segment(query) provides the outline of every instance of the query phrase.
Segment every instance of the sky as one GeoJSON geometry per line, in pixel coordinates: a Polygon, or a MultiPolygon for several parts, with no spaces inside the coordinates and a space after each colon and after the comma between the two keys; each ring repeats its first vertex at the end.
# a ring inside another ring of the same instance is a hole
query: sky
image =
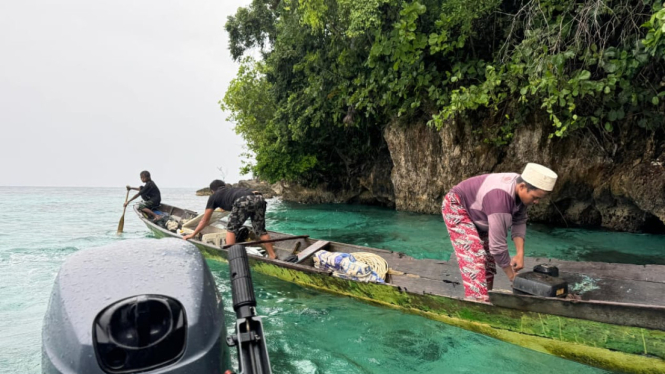
{"type": "Polygon", "coordinates": [[[159,187],[205,187],[214,179],[223,178],[230,182],[249,178],[239,174],[244,143],[218,105],[238,68],[228,52],[228,36],[224,28],[227,17],[234,14],[239,6],[248,6],[250,0],[94,0],[22,0],[0,1],[0,186],[61,186],[110,187],[140,184],[139,172],[149,170],[159,187]]]}

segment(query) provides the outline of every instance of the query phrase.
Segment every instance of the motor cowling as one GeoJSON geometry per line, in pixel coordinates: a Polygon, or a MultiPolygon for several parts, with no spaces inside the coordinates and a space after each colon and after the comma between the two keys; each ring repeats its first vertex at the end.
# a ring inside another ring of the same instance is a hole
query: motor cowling
{"type": "Polygon", "coordinates": [[[42,346],[42,373],[66,373],[117,374],[145,372],[156,373],[220,373],[229,366],[222,302],[207,264],[194,245],[178,239],[146,240],[121,241],[104,247],[83,250],[69,257],[62,266],[56,278],[48,308],[44,320],[42,346]]]}

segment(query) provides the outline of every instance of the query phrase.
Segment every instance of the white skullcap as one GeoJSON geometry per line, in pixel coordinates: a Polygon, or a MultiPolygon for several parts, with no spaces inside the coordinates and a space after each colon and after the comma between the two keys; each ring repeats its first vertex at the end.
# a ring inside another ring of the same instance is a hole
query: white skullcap
{"type": "Polygon", "coordinates": [[[555,172],[548,168],[539,164],[533,163],[528,163],[524,169],[521,175],[522,179],[526,182],[539,189],[546,191],[552,191],[556,182],[558,176],[555,172]]]}

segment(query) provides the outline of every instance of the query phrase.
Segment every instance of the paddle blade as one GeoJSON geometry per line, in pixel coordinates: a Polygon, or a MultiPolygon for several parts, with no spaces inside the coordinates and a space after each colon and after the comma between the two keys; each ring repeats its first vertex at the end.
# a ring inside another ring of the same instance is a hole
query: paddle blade
{"type": "Polygon", "coordinates": [[[118,225],[117,233],[118,235],[122,233],[124,228],[124,218],[126,210],[126,205],[128,201],[129,191],[129,186],[127,186],[127,192],[126,196],[125,205],[123,209],[123,213],[118,225]]]}
{"type": "Polygon", "coordinates": [[[123,232],[124,226],[124,213],[120,220],[118,225],[117,234],[121,234],[123,232]]]}

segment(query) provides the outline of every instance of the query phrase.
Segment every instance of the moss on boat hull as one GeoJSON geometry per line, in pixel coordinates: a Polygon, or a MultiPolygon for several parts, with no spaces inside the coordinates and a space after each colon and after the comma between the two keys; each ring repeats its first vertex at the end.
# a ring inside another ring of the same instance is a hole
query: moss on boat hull
{"type": "MultiPolygon", "coordinates": [[[[408,293],[394,286],[351,281],[316,272],[307,272],[280,266],[250,257],[250,265],[254,271],[303,286],[359,299],[371,303],[398,309],[485,335],[540,352],[546,353],[608,370],[644,374],[665,373],[665,332],[628,326],[621,326],[579,319],[522,311],[429,294],[408,293]]],[[[227,252],[205,245],[194,243],[207,259],[226,262],[227,252]]],[[[157,237],[165,237],[171,235],[147,224],[157,237]]]]}

